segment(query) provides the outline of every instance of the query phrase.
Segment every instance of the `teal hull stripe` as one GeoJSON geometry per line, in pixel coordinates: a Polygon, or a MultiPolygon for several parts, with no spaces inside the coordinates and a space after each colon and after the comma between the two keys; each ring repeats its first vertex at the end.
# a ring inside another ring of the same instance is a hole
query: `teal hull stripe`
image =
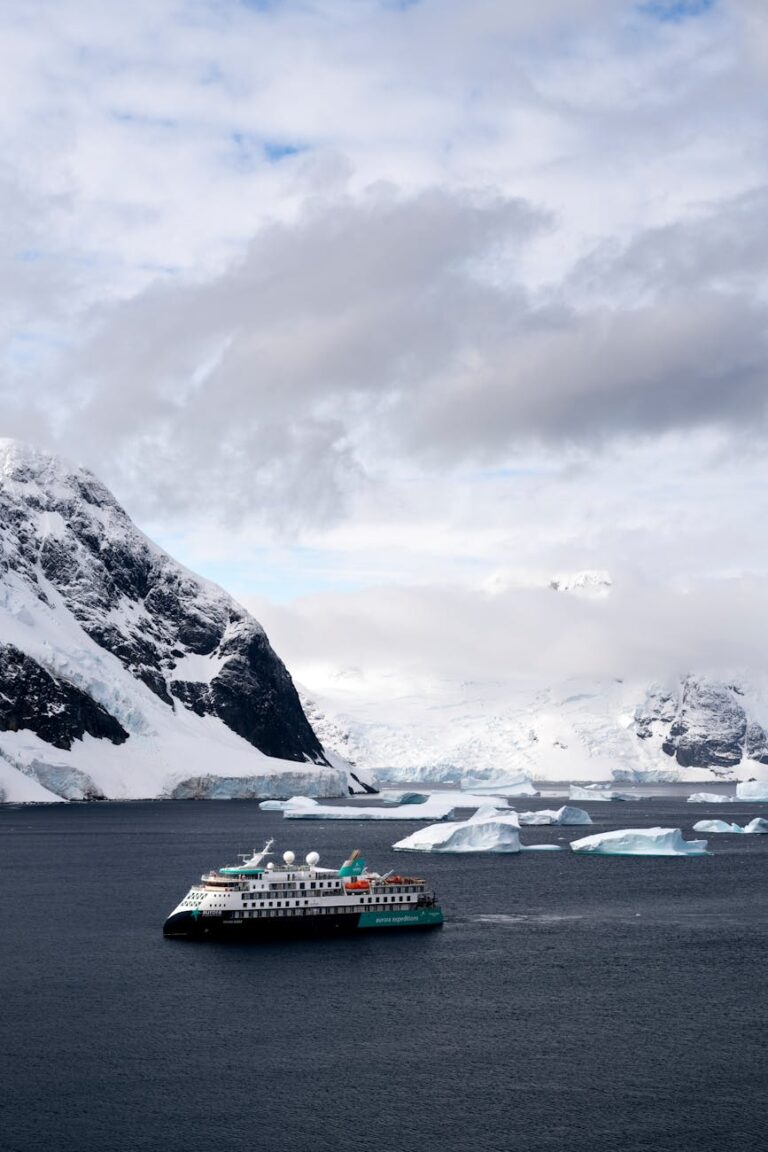
{"type": "Polygon", "coordinates": [[[422,926],[439,925],[443,923],[443,916],[441,910],[436,908],[425,908],[413,910],[386,910],[368,911],[361,913],[358,924],[358,928],[382,928],[404,926],[422,926]]]}

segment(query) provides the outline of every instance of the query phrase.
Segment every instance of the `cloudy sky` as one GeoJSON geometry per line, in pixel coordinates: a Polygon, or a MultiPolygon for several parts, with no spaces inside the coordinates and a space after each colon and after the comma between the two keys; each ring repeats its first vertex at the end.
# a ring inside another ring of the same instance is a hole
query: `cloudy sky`
{"type": "Polygon", "coordinates": [[[700,662],[759,663],[768,561],[765,469],[768,279],[768,7],[763,0],[536,0],[135,0],[126,6],[90,0],[9,0],[0,14],[0,246],[1,432],[56,449],[98,471],[143,528],[187,564],[224,584],[259,613],[291,667],[306,678],[324,662],[471,676],[525,662],[552,676],[586,663],[603,673],[700,662]],[[549,577],[586,568],[611,571],[615,590],[610,607],[553,608],[549,577]]]}

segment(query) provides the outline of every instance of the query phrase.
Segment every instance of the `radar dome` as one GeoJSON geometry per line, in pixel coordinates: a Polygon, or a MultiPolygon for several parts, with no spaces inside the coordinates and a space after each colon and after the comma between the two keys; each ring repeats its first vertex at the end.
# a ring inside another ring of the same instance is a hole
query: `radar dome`
{"type": "Polygon", "coordinates": [[[316,866],[320,858],[318,852],[312,851],[306,855],[306,863],[311,867],[316,866]]]}
{"type": "Polygon", "coordinates": [[[289,866],[293,864],[295,860],[295,853],[289,850],[283,853],[283,861],[289,866]]]}
{"type": "Polygon", "coordinates": [[[267,870],[271,871],[274,870],[274,863],[271,861],[266,864],[267,870]]]}

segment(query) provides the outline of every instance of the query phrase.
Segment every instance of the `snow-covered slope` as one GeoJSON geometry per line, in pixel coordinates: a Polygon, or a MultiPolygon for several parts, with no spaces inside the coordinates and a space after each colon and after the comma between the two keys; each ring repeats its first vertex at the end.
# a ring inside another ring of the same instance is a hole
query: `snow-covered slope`
{"type": "Polygon", "coordinates": [[[134,525],[106,488],[91,473],[14,441],[0,440],[0,799],[23,801],[58,798],[308,794],[327,797],[347,793],[347,764],[332,753],[326,754],[306,717],[289,674],[272,649],[260,625],[223,590],[186,570],[150,541],[134,525]]]}
{"type": "Polygon", "coordinates": [[[468,775],[492,780],[500,774],[522,771],[536,780],[642,782],[768,779],[765,725],[768,720],[768,695],[756,685],[689,676],[651,687],[637,681],[571,681],[553,686],[534,688],[524,681],[453,682],[424,680],[408,685],[401,676],[371,681],[364,674],[327,677],[318,689],[301,688],[316,730],[326,747],[337,749],[362,768],[375,769],[380,782],[458,783],[468,775]]]}

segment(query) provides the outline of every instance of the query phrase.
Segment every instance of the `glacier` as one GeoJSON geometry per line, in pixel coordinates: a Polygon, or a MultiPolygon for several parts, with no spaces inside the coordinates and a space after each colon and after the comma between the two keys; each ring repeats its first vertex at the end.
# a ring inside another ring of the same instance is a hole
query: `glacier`
{"type": "Polygon", "coordinates": [[[680,828],[673,828],[651,827],[652,828],[624,829],[591,835],[571,842],[571,850],[580,854],[635,856],[699,856],[708,854],[707,840],[685,841],[680,828]]]}

